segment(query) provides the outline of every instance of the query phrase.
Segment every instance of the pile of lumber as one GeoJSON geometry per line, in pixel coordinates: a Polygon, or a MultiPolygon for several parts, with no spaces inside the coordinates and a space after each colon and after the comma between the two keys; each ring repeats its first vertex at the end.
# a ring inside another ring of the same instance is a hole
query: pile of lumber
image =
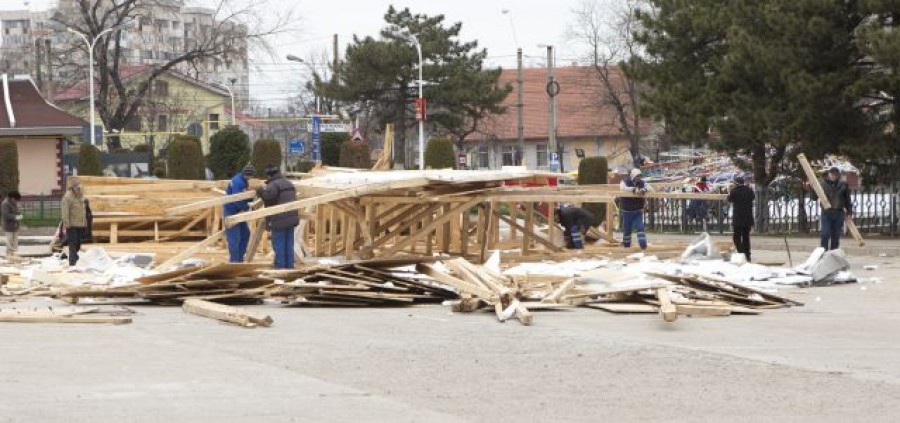
{"type": "Polygon", "coordinates": [[[411,259],[407,260],[378,260],[329,266],[318,266],[300,270],[284,272],[266,272],[262,274],[288,281],[269,292],[272,297],[280,299],[292,305],[305,306],[387,307],[440,302],[457,297],[456,293],[444,286],[424,280],[416,273],[403,270],[402,268],[432,261],[428,259],[411,259]]]}
{"type": "Polygon", "coordinates": [[[166,215],[166,209],[224,196],[225,181],[191,181],[79,176],[86,197],[90,202],[93,215],[93,238],[98,241],[107,241],[112,244],[120,242],[146,241],[195,240],[204,238],[215,232],[215,228],[221,226],[221,211],[213,208],[177,215],[166,215]]]}
{"type": "Polygon", "coordinates": [[[54,296],[74,303],[80,298],[102,298],[141,299],[160,304],[179,304],[188,299],[192,298],[230,302],[256,302],[266,297],[266,291],[274,285],[274,280],[260,276],[259,270],[267,266],[256,264],[220,264],[201,268],[189,267],[137,279],[136,283],[117,287],[77,287],[67,288],[56,292],[54,296]]]}

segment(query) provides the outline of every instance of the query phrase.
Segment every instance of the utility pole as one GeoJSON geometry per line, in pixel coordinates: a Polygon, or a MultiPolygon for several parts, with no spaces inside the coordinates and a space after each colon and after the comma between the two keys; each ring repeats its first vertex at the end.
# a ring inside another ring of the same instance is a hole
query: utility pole
{"type": "Polygon", "coordinates": [[[517,129],[518,155],[516,164],[522,166],[526,165],[525,156],[524,131],[524,125],[523,110],[524,106],[523,99],[523,52],[521,48],[517,48],[517,53],[517,115],[517,129]]]}
{"type": "Polygon", "coordinates": [[[42,74],[42,66],[43,62],[42,53],[43,52],[40,38],[36,38],[34,42],[35,54],[36,54],[35,67],[36,84],[40,92],[44,90],[42,74]]]}
{"type": "Polygon", "coordinates": [[[339,72],[338,68],[339,64],[339,51],[338,34],[334,34],[333,37],[333,77],[336,82],[339,76],[339,72]]]}
{"type": "Polygon", "coordinates": [[[555,172],[562,171],[561,166],[561,159],[558,146],[556,129],[557,123],[557,106],[556,97],[559,93],[559,85],[555,78],[553,46],[547,46],[547,56],[548,76],[547,93],[550,98],[550,107],[548,143],[549,162],[550,170],[555,172]]]}
{"type": "Polygon", "coordinates": [[[47,70],[47,98],[52,102],[54,99],[55,93],[55,89],[53,79],[52,58],[51,45],[51,41],[50,37],[45,39],[47,70]]]}

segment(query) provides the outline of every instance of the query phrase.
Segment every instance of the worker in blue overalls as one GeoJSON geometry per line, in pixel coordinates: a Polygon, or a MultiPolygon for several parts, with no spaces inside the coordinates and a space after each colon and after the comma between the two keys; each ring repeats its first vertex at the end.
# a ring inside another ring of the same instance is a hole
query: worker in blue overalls
{"type": "MultiPolygon", "coordinates": [[[[638,243],[641,250],[645,250],[648,246],[645,231],[643,216],[646,200],[643,196],[639,197],[620,197],[623,232],[623,247],[630,248],[632,244],[631,239],[632,231],[637,232],[638,243]]],[[[636,168],[631,170],[630,174],[621,183],[619,188],[623,191],[628,191],[634,194],[642,195],[651,190],[650,184],[643,180],[640,169],[636,168]]]]}
{"type": "MultiPolygon", "coordinates": [[[[229,261],[232,263],[239,263],[243,262],[248,247],[250,235],[250,230],[247,222],[242,222],[226,230],[226,236],[229,253],[229,261]]],[[[252,164],[248,164],[232,178],[227,187],[226,192],[227,195],[239,194],[245,191],[249,188],[248,178],[255,176],[255,169],[252,164]]],[[[250,199],[224,204],[223,209],[224,216],[230,216],[250,210],[250,199]]]]}

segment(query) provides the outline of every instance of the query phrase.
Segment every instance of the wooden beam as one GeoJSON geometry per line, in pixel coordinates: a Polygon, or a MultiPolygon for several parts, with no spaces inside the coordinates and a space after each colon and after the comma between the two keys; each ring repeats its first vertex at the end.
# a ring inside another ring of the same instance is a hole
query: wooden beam
{"type": "Polygon", "coordinates": [[[240,193],[211,199],[175,207],[169,208],[165,210],[166,215],[177,215],[186,214],[194,211],[201,210],[224,205],[224,204],[256,198],[256,192],[252,190],[248,190],[240,193]]]}
{"type": "Polygon", "coordinates": [[[656,288],[656,295],[660,305],[659,312],[660,314],[666,322],[674,322],[677,318],[677,308],[672,303],[669,297],[668,289],[665,287],[656,288]]]}
{"type": "MultiPolygon", "coordinates": [[[[810,164],[803,153],[799,153],[797,157],[802,167],[810,185],[813,188],[817,195],[823,211],[831,208],[831,204],[824,191],[810,164]]],[[[852,218],[846,217],[845,222],[853,238],[857,241],[859,246],[864,246],[865,244],[864,240],[855,223],[852,218]]]]}
{"type": "Polygon", "coordinates": [[[163,269],[190,257],[203,248],[210,246],[216,243],[219,239],[223,237],[225,230],[221,230],[216,233],[208,237],[202,241],[174,256],[157,266],[156,269],[163,269]]]}
{"type": "Polygon", "coordinates": [[[159,183],[140,185],[84,185],[85,194],[93,195],[104,194],[115,194],[122,193],[130,195],[135,193],[177,191],[184,191],[208,189],[212,187],[207,183],[202,181],[190,182],[159,183]]]}
{"type": "Polygon", "coordinates": [[[65,314],[59,315],[55,315],[51,313],[0,313],[0,322],[29,323],[88,323],[111,324],[125,324],[133,322],[130,317],[114,316],[67,315],[65,314]]]}
{"type": "MultiPolygon", "coordinates": [[[[449,213],[445,213],[436,219],[432,220],[428,220],[424,227],[406,237],[383,252],[383,255],[389,256],[397,253],[413,243],[420,237],[433,231],[438,226],[442,225],[455,215],[461,211],[467,210],[476,204],[476,201],[470,201],[461,204],[451,209],[449,213]]],[[[426,216],[426,218],[433,215],[429,212],[426,216]]]]}
{"type": "Polygon", "coordinates": [[[514,222],[505,216],[501,216],[501,219],[510,225],[516,227],[522,231],[524,235],[523,238],[527,237],[535,240],[539,243],[543,245],[552,251],[557,252],[562,251],[562,248],[553,243],[552,241],[544,237],[540,234],[535,231],[533,225],[530,231],[517,222],[514,222]]]}
{"type": "Polygon", "coordinates": [[[182,307],[184,311],[192,314],[237,324],[244,327],[269,326],[273,323],[273,319],[269,316],[254,313],[244,309],[216,303],[199,299],[189,299],[184,302],[182,307]]]}

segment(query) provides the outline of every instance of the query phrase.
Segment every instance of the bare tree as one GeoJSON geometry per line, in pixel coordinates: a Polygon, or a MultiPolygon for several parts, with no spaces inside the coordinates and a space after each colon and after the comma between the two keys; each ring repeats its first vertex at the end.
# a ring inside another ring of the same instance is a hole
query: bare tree
{"type": "MultiPolygon", "coordinates": [[[[123,28],[134,25],[153,25],[153,12],[166,8],[178,8],[184,2],[172,0],[66,0],[61,2],[55,21],[92,39],[109,28],[116,29],[108,36],[100,37],[95,52],[96,75],[95,79],[96,93],[95,102],[99,116],[109,130],[121,130],[137,113],[157,77],[171,69],[189,71],[206,61],[214,60],[225,61],[246,58],[251,49],[269,49],[265,38],[287,30],[293,21],[290,13],[264,13],[270,5],[264,0],[253,2],[246,0],[214,0],[211,15],[206,21],[202,19],[190,28],[184,28],[184,37],[177,44],[168,57],[157,58],[147,77],[136,86],[126,83],[127,76],[121,72],[125,62],[125,39],[123,28]]],[[[87,48],[80,39],[69,37],[71,44],[69,48],[86,52],[87,48]]],[[[162,28],[148,32],[149,37],[164,37],[162,28]]]]}
{"type": "Polygon", "coordinates": [[[600,106],[612,107],[615,112],[615,126],[628,140],[632,157],[637,157],[641,152],[641,140],[643,136],[640,115],[640,102],[641,88],[639,84],[625,73],[625,64],[642,53],[641,48],[633,36],[639,24],[635,16],[636,11],[642,8],[645,0],[626,0],[622,1],[606,0],[582,0],[578,7],[572,11],[575,17],[574,23],[567,30],[568,38],[588,47],[587,58],[594,70],[595,75],[600,84],[599,96],[600,106]]]}

